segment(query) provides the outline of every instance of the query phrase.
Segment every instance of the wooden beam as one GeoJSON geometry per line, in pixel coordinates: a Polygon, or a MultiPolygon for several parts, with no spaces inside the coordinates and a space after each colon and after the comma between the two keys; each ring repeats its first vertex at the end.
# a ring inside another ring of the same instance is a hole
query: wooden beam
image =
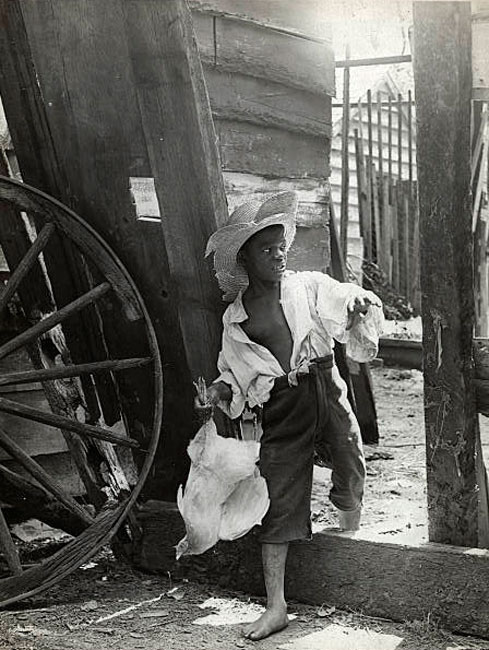
{"type": "MultiPolygon", "coordinates": [[[[342,140],[341,161],[341,203],[340,226],[340,244],[345,261],[347,257],[348,235],[349,209],[349,140],[350,118],[350,73],[349,68],[345,68],[343,75],[343,96],[344,102],[342,120],[342,129],[341,136],[342,140]]],[[[348,60],[351,49],[347,45],[346,56],[348,60]]]]}
{"type": "Polygon", "coordinates": [[[14,575],[20,575],[22,572],[22,567],[18,553],[12,539],[7,522],[6,521],[2,510],[0,507],[0,549],[1,549],[9,568],[14,575]]]}
{"type": "Polygon", "coordinates": [[[19,474],[0,464],[0,485],[1,501],[20,510],[24,518],[36,518],[52,527],[60,529],[74,536],[79,534],[88,527],[89,523],[86,519],[64,505],[39,484],[26,476],[19,474]]]}
{"type": "Polygon", "coordinates": [[[125,447],[135,448],[139,448],[139,444],[136,440],[113,433],[109,430],[99,426],[82,423],[82,422],[28,406],[15,401],[0,397],[0,412],[4,412],[47,425],[76,433],[81,436],[103,440],[125,447]]]}
{"type": "MultiPolygon", "coordinates": [[[[207,238],[228,216],[212,119],[190,15],[186,2],[150,0],[84,0],[74,3],[57,0],[23,0],[21,4],[35,75],[20,76],[19,69],[25,57],[16,35],[16,23],[9,24],[12,2],[0,0],[7,29],[0,34],[0,70],[8,72],[0,82],[7,118],[15,127],[12,135],[22,171],[30,169],[36,185],[69,205],[99,232],[124,263],[143,296],[155,329],[164,362],[165,380],[164,435],[148,490],[174,499],[178,485],[185,480],[188,464],[185,449],[195,430],[192,379],[201,374],[212,380],[216,374],[215,364],[220,341],[222,303],[212,272],[203,257],[207,238]],[[29,142],[29,128],[36,123],[25,109],[21,98],[35,93],[34,80],[47,103],[41,107],[66,183],[57,183],[56,174],[44,175],[37,173],[50,165],[43,148],[29,142]],[[162,221],[154,223],[138,221],[130,186],[130,177],[149,178],[154,184],[162,221]],[[27,124],[18,124],[21,106],[27,124]]],[[[152,390],[142,371],[134,369],[117,384],[129,428],[140,430],[142,438],[152,425],[152,390]]],[[[128,349],[134,357],[146,356],[143,324],[127,323],[104,312],[104,335],[110,356],[120,359],[128,349]]],[[[74,358],[76,364],[103,357],[95,354],[90,358],[74,358]]]]}
{"type": "Polygon", "coordinates": [[[412,61],[411,55],[395,55],[392,56],[368,58],[352,59],[338,60],[334,63],[336,67],[358,67],[367,66],[388,65],[400,63],[408,63],[412,61]]]}
{"type": "Polygon", "coordinates": [[[475,467],[476,441],[478,433],[473,380],[472,341],[474,322],[473,270],[473,245],[471,227],[470,181],[471,17],[470,2],[414,2],[414,67],[417,107],[417,163],[419,190],[423,345],[429,529],[429,540],[465,546],[478,546],[478,490],[475,467]]]}
{"type": "Polygon", "coordinates": [[[0,429],[0,446],[32,476],[36,480],[53,496],[57,499],[76,516],[83,520],[88,524],[94,523],[92,516],[65,491],[62,486],[45,471],[41,465],[31,458],[25,452],[15,441],[10,438],[6,432],[0,429]]]}
{"type": "MultiPolygon", "coordinates": [[[[355,535],[326,530],[315,534],[311,542],[291,543],[286,572],[286,596],[291,599],[318,605],[326,602],[337,607],[400,621],[430,619],[453,631],[485,636],[489,627],[489,608],[480,605],[489,600],[489,551],[429,543],[414,545],[390,543],[379,536],[373,540],[360,532],[355,535]]],[[[176,568],[182,575],[201,576],[205,580],[220,580],[226,575],[228,588],[237,588],[248,593],[263,594],[264,590],[259,543],[252,534],[234,542],[222,542],[201,556],[182,558],[176,566],[173,548],[184,534],[181,516],[175,508],[154,500],[144,505],[138,516],[143,531],[138,550],[139,565],[144,569],[163,573],[176,568]]]]}

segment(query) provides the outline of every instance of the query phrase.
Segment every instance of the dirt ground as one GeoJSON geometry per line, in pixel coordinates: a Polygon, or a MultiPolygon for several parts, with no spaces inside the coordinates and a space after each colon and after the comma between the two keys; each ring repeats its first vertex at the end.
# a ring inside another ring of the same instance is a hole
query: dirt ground
{"type": "MultiPolygon", "coordinates": [[[[257,646],[264,650],[413,650],[489,650],[489,640],[458,637],[443,631],[430,619],[400,624],[351,612],[337,610],[329,603],[314,607],[292,602],[289,610],[295,616],[287,629],[262,642],[246,641],[240,634],[241,625],[259,614],[263,600],[249,599],[246,594],[227,591],[205,582],[186,581],[175,583],[170,576],[155,576],[140,573],[114,560],[110,552],[106,551],[46,594],[17,604],[0,613],[0,650],[94,650],[184,650],[188,648],[216,650],[257,646]]],[[[372,371],[381,436],[380,445],[366,448],[368,480],[362,536],[382,535],[391,540],[412,542],[426,539],[426,523],[422,391],[422,373],[416,370],[376,367],[372,371]]],[[[327,502],[329,471],[317,467],[313,498],[314,529],[336,526],[336,515],[327,502]]]]}

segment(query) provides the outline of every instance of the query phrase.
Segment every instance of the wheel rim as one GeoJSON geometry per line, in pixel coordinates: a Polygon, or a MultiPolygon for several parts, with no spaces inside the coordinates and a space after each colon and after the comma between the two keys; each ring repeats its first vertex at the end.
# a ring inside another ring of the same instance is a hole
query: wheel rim
{"type": "MultiPolygon", "coordinates": [[[[25,468],[29,465],[31,477],[52,495],[56,496],[69,511],[82,510],[77,514],[87,520],[87,528],[42,564],[21,572],[14,555],[4,516],[0,509],[0,542],[13,575],[0,580],[0,605],[4,606],[48,589],[88,560],[113,538],[136,502],[150,471],[156,452],[161,427],[163,403],[163,383],[161,359],[154,329],[139,291],[126,269],[112,250],[94,229],[71,210],[57,200],[34,188],[0,175],[0,199],[41,220],[44,224],[17,267],[12,272],[8,283],[0,295],[0,312],[5,308],[25,279],[54,233],[60,233],[77,247],[82,256],[103,276],[103,280],[70,303],[64,306],[0,346],[0,359],[24,346],[29,345],[85,308],[110,294],[117,296],[118,304],[128,321],[143,321],[149,356],[138,358],[98,360],[92,363],[66,365],[59,367],[14,372],[0,377],[0,387],[40,380],[45,382],[89,375],[99,372],[122,373],[130,369],[146,367],[151,373],[154,401],[151,429],[146,439],[144,459],[140,467],[137,480],[128,496],[123,498],[117,506],[103,512],[95,519],[85,513],[80,505],[69,495],[60,495],[55,481],[51,483],[35,461],[26,459],[22,451],[5,431],[0,430],[0,446],[25,468]]],[[[99,440],[134,448],[141,446],[129,436],[116,435],[104,426],[82,423],[48,412],[40,411],[0,396],[0,411],[69,431],[76,436],[99,440]]]]}

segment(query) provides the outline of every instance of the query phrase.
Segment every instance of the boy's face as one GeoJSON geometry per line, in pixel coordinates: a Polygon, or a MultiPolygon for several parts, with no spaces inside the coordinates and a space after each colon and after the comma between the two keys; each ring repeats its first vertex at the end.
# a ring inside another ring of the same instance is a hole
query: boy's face
{"type": "Polygon", "coordinates": [[[263,229],[254,235],[244,244],[239,253],[239,257],[248,274],[251,282],[254,279],[267,282],[279,282],[282,278],[286,269],[287,256],[285,234],[284,226],[279,225],[274,225],[263,229]]]}

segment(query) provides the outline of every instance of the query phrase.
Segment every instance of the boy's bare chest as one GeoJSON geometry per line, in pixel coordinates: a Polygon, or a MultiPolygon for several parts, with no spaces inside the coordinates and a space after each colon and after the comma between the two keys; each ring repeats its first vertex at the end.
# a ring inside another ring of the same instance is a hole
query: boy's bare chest
{"type": "Polygon", "coordinates": [[[263,301],[251,301],[246,304],[246,308],[248,315],[248,319],[240,325],[250,339],[268,348],[278,359],[282,365],[289,366],[292,344],[292,336],[282,308],[279,301],[263,301]]]}

